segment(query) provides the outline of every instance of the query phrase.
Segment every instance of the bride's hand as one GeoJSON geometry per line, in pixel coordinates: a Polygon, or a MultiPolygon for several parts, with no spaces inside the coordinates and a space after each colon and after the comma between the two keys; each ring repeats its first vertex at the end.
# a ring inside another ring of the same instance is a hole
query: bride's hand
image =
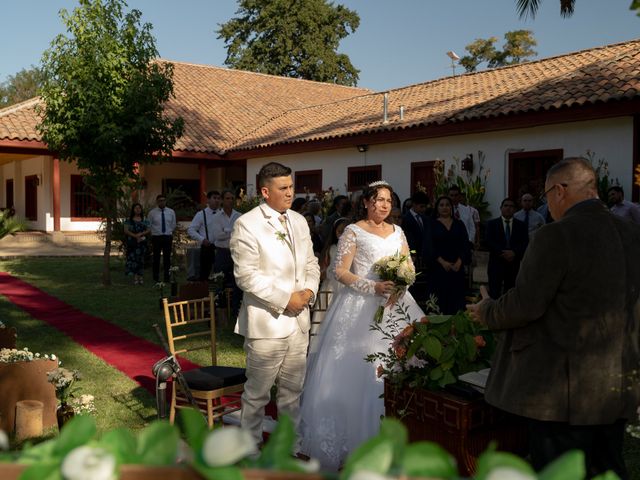
{"type": "Polygon", "coordinates": [[[388,295],[392,293],[394,288],[394,282],[390,281],[383,281],[381,282],[376,282],[375,285],[375,292],[377,295],[384,296],[388,295]]]}
{"type": "Polygon", "coordinates": [[[392,305],[393,305],[403,296],[405,292],[404,290],[399,290],[401,291],[396,291],[390,295],[390,296],[385,305],[385,307],[392,305]]]}

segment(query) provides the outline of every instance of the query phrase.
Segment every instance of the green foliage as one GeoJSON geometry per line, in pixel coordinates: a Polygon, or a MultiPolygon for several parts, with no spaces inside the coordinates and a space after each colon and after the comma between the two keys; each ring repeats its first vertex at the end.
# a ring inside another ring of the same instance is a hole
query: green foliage
{"type": "Polygon", "coordinates": [[[491,37],[487,39],[477,39],[465,47],[468,54],[460,59],[460,63],[468,73],[476,71],[479,65],[486,62],[488,68],[492,68],[523,63],[538,54],[533,49],[537,44],[532,31],[528,30],[517,30],[515,31],[510,31],[504,34],[505,43],[503,45],[502,50],[498,50],[495,46],[498,37],[491,37]]]}
{"type": "Polygon", "coordinates": [[[239,7],[234,18],[221,25],[217,32],[219,38],[224,40],[227,50],[225,64],[233,68],[275,75],[348,85],[356,85],[359,71],[352,65],[348,56],[337,52],[340,41],[358,28],[360,20],[357,13],[341,5],[336,5],[326,0],[239,0],[239,7]]]}
{"type": "Polygon", "coordinates": [[[640,17],[640,0],[633,0],[630,5],[629,9],[632,10],[636,11],[636,15],[640,17]]]}
{"type": "Polygon", "coordinates": [[[611,186],[619,186],[620,184],[618,177],[612,179],[610,176],[608,163],[604,158],[600,158],[596,161],[596,153],[587,149],[586,156],[587,160],[589,160],[596,173],[596,179],[599,198],[606,204],[608,204],[608,191],[611,186]]]}
{"type": "Polygon", "coordinates": [[[87,172],[86,183],[91,186],[103,208],[103,216],[107,219],[106,234],[104,284],[110,284],[108,264],[111,230],[111,225],[117,214],[118,191],[137,178],[138,165],[160,161],[171,156],[172,147],[183,132],[183,119],[170,119],[164,116],[164,105],[173,94],[173,64],[154,62],[157,52],[150,24],[140,25],[141,12],[137,10],[124,14],[125,0],[80,0],[80,6],[70,13],[63,9],[60,14],[70,36],[58,35],[42,57],[42,70],[44,77],[41,93],[45,105],[40,109],[43,119],[38,128],[50,149],[56,151],[62,160],[75,161],[80,169],[87,172]]]}
{"type": "Polygon", "coordinates": [[[11,209],[6,209],[0,212],[0,239],[1,239],[8,235],[13,235],[18,232],[25,230],[26,226],[25,222],[21,219],[15,217],[11,209]]]}
{"type": "Polygon", "coordinates": [[[38,92],[43,80],[43,74],[39,68],[33,66],[29,69],[23,69],[14,75],[8,76],[6,80],[0,84],[0,109],[29,99],[38,95],[38,92]]]}
{"type": "MultiPolygon", "coordinates": [[[[527,18],[530,14],[531,18],[535,18],[541,2],[543,0],[516,0],[516,7],[520,18],[527,18]]],[[[562,17],[567,18],[571,16],[574,12],[576,0],[559,0],[560,6],[560,12],[562,17]]]]}
{"type": "Polygon", "coordinates": [[[437,162],[434,170],[436,185],[434,191],[434,200],[443,195],[448,195],[449,187],[456,184],[460,189],[462,194],[466,195],[468,205],[472,206],[478,210],[481,220],[486,220],[490,215],[489,208],[489,203],[485,201],[486,183],[491,170],[484,168],[485,156],[482,151],[478,151],[477,156],[477,170],[469,171],[463,171],[460,167],[460,160],[456,158],[445,173],[445,161],[441,160],[437,162]]]}

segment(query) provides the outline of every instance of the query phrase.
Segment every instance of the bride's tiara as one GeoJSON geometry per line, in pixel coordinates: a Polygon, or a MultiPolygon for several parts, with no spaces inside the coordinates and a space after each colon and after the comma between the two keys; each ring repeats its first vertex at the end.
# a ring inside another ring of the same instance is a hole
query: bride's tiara
{"type": "Polygon", "coordinates": [[[375,181],[369,184],[368,187],[371,188],[382,186],[386,186],[388,187],[390,186],[386,181],[382,180],[378,181],[375,181]]]}

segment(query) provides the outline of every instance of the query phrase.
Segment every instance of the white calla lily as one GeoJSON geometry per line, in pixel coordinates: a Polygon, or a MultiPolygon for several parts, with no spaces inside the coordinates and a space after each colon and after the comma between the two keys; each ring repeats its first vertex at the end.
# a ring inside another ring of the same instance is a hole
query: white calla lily
{"type": "Polygon", "coordinates": [[[61,471],[62,475],[65,480],[113,480],[116,476],[116,461],[113,455],[101,448],[85,446],[81,446],[74,449],[66,455],[61,467],[61,471]]]}
{"type": "Polygon", "coordinates": [[[233,426],[226,427],[217,429],[208,434],[203,446],[203,458],[208,465],[213,467],[231,465],[248,456],[258,453],[258,448],[253,438],[249,432],[233,426]]]}
{"type": "Polygon", "coordinates": [[[486,477],[486,480],[535,480],[535,477],[531,475],[513,468],[507,467],[497,467],[490,471],[486,477]]]}

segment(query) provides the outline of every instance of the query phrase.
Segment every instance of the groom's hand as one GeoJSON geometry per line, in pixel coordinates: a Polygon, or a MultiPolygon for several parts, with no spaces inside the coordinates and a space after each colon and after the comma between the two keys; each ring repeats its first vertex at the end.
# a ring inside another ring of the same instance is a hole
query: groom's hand
{"type": "Polygon", "coordinates": [[[300,290],[292,293],[288,303],[285,310],[297,316],[307,307],[310,298],[308,290],[300,290]]]}

